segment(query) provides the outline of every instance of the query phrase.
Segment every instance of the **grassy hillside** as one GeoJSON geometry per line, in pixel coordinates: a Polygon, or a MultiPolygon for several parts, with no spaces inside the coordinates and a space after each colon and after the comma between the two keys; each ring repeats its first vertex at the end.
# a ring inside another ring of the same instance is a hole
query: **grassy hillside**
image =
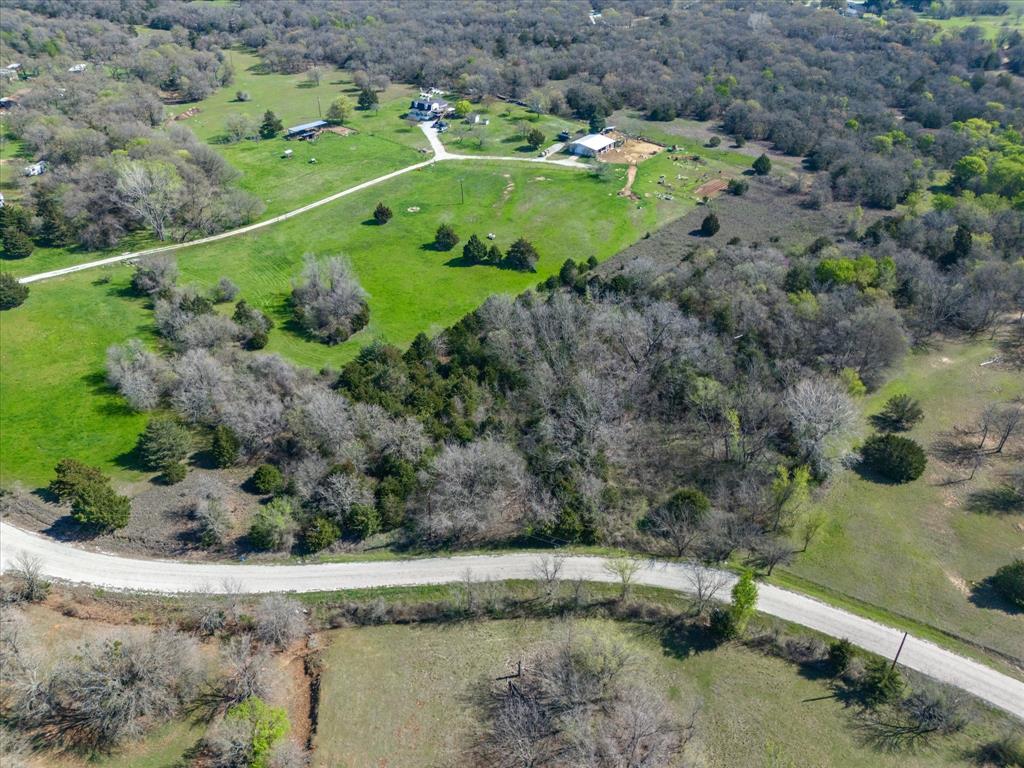
{"type": "Polygon", "coordinates": [[[832,697],[823,682],[802,677],[793,666],[733,645],[698,653],[686,648],[667,649],[643,627],[602,621],[577,621],[567,625],[534,621],[497,621],[445,626],[384,627],[338,630],[328,634],[314,766],[336,768],[407,767],[429,765],[457,765],[459,750],[476,725],[470,697],[497,676],[507,673],[524,652],[539,642],[569,632],[591,632],[613,637],[629,645],[668,697],[671,708],[685,718],[699,705],[699,732],[689,764],[718,768],[741,766],[815,766],[819,768],[874,767],[928,768],[963,765],[962,751],[981,728],[952,743],[914,753],[883,753],[866,746],[856,733],[853,713],[832,697]]]}
{"type": "MultiPolygon", "coordinates": [[[[932,454],[923,478],[905,485],[881,485],[850,471],[842,473],[817,506],[829,519],[821,537],[789,570],[794,574],[837,591],[1024,659],[1024,641],[1020,615],[975,595],[974,586],[1024,550],[1024,515],[969,512],[968,503],[972,496],[996,483],[995,471],[1020,457],[1007,456],[1002,463],[978,472],[973,481],[960,482],[969,472],[944,465],[932,454]]],[[[908,434],[927,448],[943,433],[957,424],[964,425],[988,403],[1024,396],[1024,381],[1019,372],[981,363],[996,356],[992,345],[984,341],[971,344],[944,344],[928,352],[911,355],[888,384],[862,402],[865,414],[876,413],[891,395],[905,392],[921,400],[925,419],[908,434]]]]}

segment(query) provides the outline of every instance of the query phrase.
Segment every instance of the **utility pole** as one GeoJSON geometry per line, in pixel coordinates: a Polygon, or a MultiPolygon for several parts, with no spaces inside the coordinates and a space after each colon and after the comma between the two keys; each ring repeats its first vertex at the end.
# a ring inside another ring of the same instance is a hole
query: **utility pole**
{"type": "Polygon", "coordinates": [[[895,669],[896,664],[901,653],[908,635],[905,631],[896,655],[893,660],[892,664],[890,668],[890,672],[895,669]]]}
{"type": "Polygon", "coordinates": [[[322,112],[320,98],[318,94],[317,96],[318,112],[321,121],[323,117],[322,112]]]}
{"type": "Polygon", "coordinates": [[[464,194],[463,179],[461,178],[459,179],[460,187],[460,205],[464,205],[464,194]]]}

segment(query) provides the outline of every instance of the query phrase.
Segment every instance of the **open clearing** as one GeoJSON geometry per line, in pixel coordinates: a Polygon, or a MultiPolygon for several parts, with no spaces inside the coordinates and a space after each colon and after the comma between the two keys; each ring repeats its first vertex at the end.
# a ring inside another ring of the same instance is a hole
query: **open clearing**
{"type": "Polygon", "coordinates": [[[663,151],[664,147],[645,141],[629,138],[618,132],[611,132],[609,137],[623,141],[621,145],[605,152],[601,156],[601,161],[609,163],[624,163],[633,164],[642,162],[654,156],[663,151]]]}
{"type": "MultiPolygon", "coordinates": [[[[975,512],[965,508],[972,495],[995,484],[993,467],[979,471],[973,481],[949,484],[948,480],[964,478],[968,471],[945,467],[931,455],[923,478],[906,486],[874,483],[849,470],[839,475],[818,506],[829,520],[817,542],[788,571],[840,593],[927,624],[1024,660],[1024,635],[1021,615],[989,598],[984,590],[975,597],[973,587],[1024,550],[1024,515],[975,512]]],[[[1024,380],[1019,371],[979,364],[996,356],[992,344],[980,341],[973,344],[944,344],[927,353],[911,355],[885,386],[862,401],[864,414],[876,413],[891,395],[905,392],[921,400],[926,419],[908,434],[928,448],[940,434],[957,424],[966,425],[986,404],[1024,395],[1024,380]]],[[[1004,469],[1021,458],[1013,453],[995,468],[1004,469]]]]}
{"type": "MultiPolygon", "coordinates": [[[[627,170],[620,167],[606,179],[546,165],[542,177],[532,165],[459,162],[424,168],[254,233],[180,252],[181,282],[210,286],[221,276],[228,276],[241,287],[240,295],[269,313],[277,323],[267,350],[316,369],[347,362],[361,346],[378,337],[403,346],[421,331],[436,331],[456,321],[493,293],[515,294],[556,272],[566,258],[581,260],[593,255],[603,260],[693,206],[689,199],[632,202],[617,196],[627,170]],[[291,279],[298,275],[306,252],[322,257],[346,253],[370,297],[371,325],[343,345],[328,348],[293,331],[287,304],[291,279]],[[462,266],[460,246],[446,254],[430,247],[438,224],[448,221],[465,241],[471,233],[495,232],[502,249],[522,235],[536,244],[541,256],[535,275],[482,266],[462,266]],[[385,200],[397,214],[385,228],[366,223],[377,200],[385,200]]],[[[97,464],[127,480],[140,479],[130,454],[146,416],[132,413],[104,384],[103,366],[106,347],[134,336],[152,339],[152,315],[141,300],[128,296],[129,266],[120,266],[76,274],[34,285],[29,300],[0,323],[0,381],[5,395],[0,405],[0,481],[5,487],[18,480],[33,487],[47,483],[55,462],[66,455],[97,464]]],[[[634,188],[659,188],[646,163],[634,188]]]]}
{"type": "Polygon", "coordinates": [[[694,764],[715,768],[739,766],[893,767],[916,768],[964,765],[959,751],[977,732],[943,748],[912,753],[885,754],[863,745],[854,730],[855,720],[822,682],[805,678],[793,666],[734,645],[705,652],[679,645],[666,646],[644,626],[595,620],[560,623],[510,620],[439,626],[394,626],[336,630],[325,634],[325,663],[314,765],[326,768],[395,768],[458,765],[458,751],[475,727],[470,697],[491,679],[512,670],[526,649],[567,632],[602,634],[627,643],[667,696],[671,708],[686,718],[699,703],[699,737],[694,746],[694,764]]]}

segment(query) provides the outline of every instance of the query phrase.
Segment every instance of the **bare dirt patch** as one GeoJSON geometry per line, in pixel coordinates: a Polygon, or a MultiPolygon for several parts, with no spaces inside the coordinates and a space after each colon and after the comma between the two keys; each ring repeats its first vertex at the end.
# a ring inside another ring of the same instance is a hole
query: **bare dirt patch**
{"type": "Polygon", "coordinates": [[[713,179],[703,184],[695,190],[695,194],[699,197],[707,197],[712,198],[716,197],[728,187],[728,181],[724,179],[713,179]]]}
{"type": "Polygon", "coordinates": [[[628,163],[633,164],[641,162],[654,156],[665,149],[657,144],[641,140],[629,138],[615,132],[611,132],[608,137],[624,142],[621,145],[605,152],[600,157],[601,161],[609,163],[628,163]]]}
{"type": "Polygon", "coordinates": [[[331,126],[324,128],[324,131],[336,134],[341,136],[345,136],[357,133],[357,130],[344,126],[331,126]]]}
{"type": "Polygon", "coordinates": [[[171,116],[170,121],[181,121],[189,119],[200,113],[200,107],[192,107],[172,117],[171,116]]]}

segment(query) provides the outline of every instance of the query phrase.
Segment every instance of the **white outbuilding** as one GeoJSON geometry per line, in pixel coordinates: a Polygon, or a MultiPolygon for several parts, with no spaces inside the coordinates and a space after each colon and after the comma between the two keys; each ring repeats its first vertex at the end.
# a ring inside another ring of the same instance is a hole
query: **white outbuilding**
{"type": "Polygon", "coordinates": [[[596,157],[614,146],[616,142],[611,138],[601,134],[589,134],[574,141],[569,144],[569,151],[571,154],[588,157],[596,157]]]}

